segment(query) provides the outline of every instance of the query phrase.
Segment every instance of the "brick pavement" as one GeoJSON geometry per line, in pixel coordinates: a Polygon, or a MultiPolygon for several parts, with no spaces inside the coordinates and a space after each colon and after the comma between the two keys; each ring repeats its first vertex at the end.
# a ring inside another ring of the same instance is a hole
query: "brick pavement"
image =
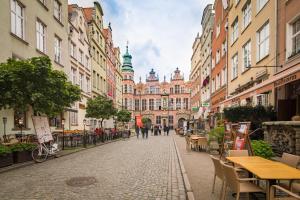
{"type": "Polygon", "coordinates": [[[172,137],[162,136],[150,136],[148,140],[139,139],[133,138],[90,149],[67,156],[55,159],[39,164],[33,165],[0,174],[0,199],[6,200],[49,199],[55,199],[59,200],[64,199],[92,199],[150,199],[186,199],[183,181],[172,137]],[[67,185],[65,181],[75,177],[92,177],[96,178],[96,183],[88,186],[76,187],[67,185]]]}

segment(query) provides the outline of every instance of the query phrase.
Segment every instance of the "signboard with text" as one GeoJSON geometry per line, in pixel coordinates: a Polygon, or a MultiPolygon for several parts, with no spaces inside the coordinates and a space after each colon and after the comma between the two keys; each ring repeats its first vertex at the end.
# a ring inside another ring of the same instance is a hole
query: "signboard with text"
{"type": "Polygon", "coordinates": [[[49,124],[48,119],[47,117],[39,116],[32,116],[33,124],[37,135],[38,141],[39,143],[43,143],[48,142],[53,140],[53,139],[50,128],[49,124]]]}

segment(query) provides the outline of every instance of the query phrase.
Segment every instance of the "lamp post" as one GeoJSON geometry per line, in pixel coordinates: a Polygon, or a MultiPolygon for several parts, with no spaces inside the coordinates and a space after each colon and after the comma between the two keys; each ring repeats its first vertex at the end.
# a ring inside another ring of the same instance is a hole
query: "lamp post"
{"type": "Polygon", "coordinates": [[[4,142],[6,142],[7,141],[6,136],[6,128],[7,118],[5,117],[3,117],[4,133],[4,142]]]}
{"type": "Polygon", "coordinates": [[[62,129],[62,150],[64,150],[65,146],[65,139],[64,130],[65,120],[63,117],[61,121],[62,129]]]}
{"type": "Polygon", "coordinates": [[[22,142],[23,134],[22,130],[24,122],[23,118],[20,118],[18,121],[19,126],[21,130],[21,140],[22,142]]]}
{"type": "Polygon", "coordinates": [[[86,124],[86,119],[83,120],[84,129],[84,133],[83,138],[84,148],[86,148],[86,132],[85,128],[86,124]]]}

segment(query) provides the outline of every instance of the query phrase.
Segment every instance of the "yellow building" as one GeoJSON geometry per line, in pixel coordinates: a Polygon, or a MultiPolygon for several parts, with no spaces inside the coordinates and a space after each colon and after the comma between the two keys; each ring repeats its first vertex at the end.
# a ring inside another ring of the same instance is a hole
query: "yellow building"
{"type": "Polygon", "coordinates": [[[116,101],[115,99],[116,104],[117,105],[115,105],[117,109],[121,109],[122,107],[122,74],[121,67],[120,52],[120,48],[118,47],[113,49],[115,50],[114,51],[116,59],[116,72],[115,76],[116,86],[116,101]]]}
{"type": "Polygon", "coordinates": [[[230,0],[228,18],[228,74],[228,90],[227,92],[228,98],[224,101],[226,106],[239,105],[274,105],[274,90],[272,85],[264,86],[264,82],[274,75],[276,60],[276,1],[270,0],[255,0],[251,1],[245,0],[230,0]]]}
{"type": "Polygon", "coordinates": [[[103,32],[103,16],[104,14],[101,6],[98,2],[94,2],[94,7],[88,8],[84,8],[85,17],[88,23],[88,34],[90,43],[90,47],[92,59],[91,58],[92,72],[92,96],[94,97],[100,95],[106,95],[107,91],[106,70],[106,61],[105,44],[105,40],[103,32]]]}
{"type": "MultiPolygon", "coordinates": [[[[49,56],[52,62],[54,69],[63,71],[67,74],[69,74],[69,69],[68,36],[68,0],[50,0],[46,1],[26,0],[2,0],[0,8],[0,27],[1,35],[0,44],[1,48],[0,53],[0,62],[5,62],[8,58],[25,59],[40,56],[49,56]]],[[[31,118],[33,114],[31,109],[25,113],[16,113],[12,110],[2,110],[0,113],[0,118],[7,117],[6,131],[12,134],[19,132],[18,119],[23,118],[24,122],[24,126],[23,131],[26,133],[35,133],[31,118]]],[[[67,117],[66,113],[50,120],[50,125],[53,129],[61,127],[61,119],[67,117]]],[[[3,130],[3,123],[0,123],[0,130],[3,130]]]]}

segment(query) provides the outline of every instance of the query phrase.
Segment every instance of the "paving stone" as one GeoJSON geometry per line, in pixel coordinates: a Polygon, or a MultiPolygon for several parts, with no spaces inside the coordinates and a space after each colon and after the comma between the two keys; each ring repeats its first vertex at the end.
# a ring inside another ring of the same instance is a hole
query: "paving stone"
{"type": "Polygon", "coordinates": [[[148,199],[159,199],[163,200],[168,199],[186,199],[185,190],[173,140],[171,136],[167,137],[159,136],[150,136],[148,140],[145,140],[133,138],[93,148],[70,155],[45,162],[6,172],[0,174],[0,192],[1,200],[28,200],[41,199],[60,200],[69,199],[76,200],[87,199],[92,200],[105,199],[148,199]],[[96,180],[92,185],[77,187],[67,185],[66,181],[78,177],[94,177],[96,180]]]}

